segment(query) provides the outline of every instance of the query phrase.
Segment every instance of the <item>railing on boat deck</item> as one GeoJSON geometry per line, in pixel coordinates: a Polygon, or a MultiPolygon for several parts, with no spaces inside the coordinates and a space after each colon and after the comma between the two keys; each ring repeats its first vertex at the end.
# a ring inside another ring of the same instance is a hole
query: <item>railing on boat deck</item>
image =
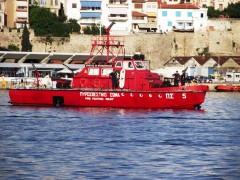
{"type": "Polygon", "coordinates": [[[93,36],[91,37],[92,45],[95,46],[107,46],[105,45],[112,46],[124,46],[124,37],[120,36],[108,36],[110,37],[104,36],[93,36]]]}

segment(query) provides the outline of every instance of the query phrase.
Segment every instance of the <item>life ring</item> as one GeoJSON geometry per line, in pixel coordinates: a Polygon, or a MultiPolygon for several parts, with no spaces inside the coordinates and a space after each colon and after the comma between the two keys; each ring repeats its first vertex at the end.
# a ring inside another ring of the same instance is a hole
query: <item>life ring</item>
{"type": "Polygon", "coordinates": [[[100,83],[100,81],[98,79],[94,81],[93,84],[94,87],[99,87],[100,83]]]}
{"type": "Polygon", "coordinates": [[[157,96],[160,98],[162,98],[162,95],[160,94],[157,96]]]}

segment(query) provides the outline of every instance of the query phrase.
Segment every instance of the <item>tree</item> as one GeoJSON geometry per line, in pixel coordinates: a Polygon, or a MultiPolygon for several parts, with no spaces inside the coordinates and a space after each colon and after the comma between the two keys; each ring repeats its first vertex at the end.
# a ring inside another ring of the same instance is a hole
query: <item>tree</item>
{"type": "Polygon", "coordinates": [[[22,50],[20,51],[26,51],[31,52],[32,50],[32,46],[29,39],[29,34],[30,34],[27,28],[26,23],[25,23],[22,35],[22,42],[21,40],[22,50]]]}
{"type": "Polygon", "coordinates": [[[222,13],[218,10],[216,10],[211,6],[209,7],[208,8],[207,14],[209,18],[219,18],[219,17],[221,14],[222,13]]]}
{"type": "Polygon", "coordinates": [[[8,44],[8,49],[14,51],[19,51],[19,47],[15,46],[17,45],[11,44],[9,46],[8,44]]]}
{"type": "Polygon", "coordinates": [[[100,34],[100,31],[96,24],[92,24],[91,26],[91,30],[93,35],[97,35],[100,34]]]}
{"type": "Polygon", "coordinates": [[[67,20],[67,16],[65,15],[64,10],[63,3],[61,3],[60,8],[58,12],[59,16],[58,14],[58,21],[63,22],[65,22],[67,20]]]}
{"type": "Polygon", "coordinates": [[[68,25],[64,22],[66,20],[66,16],[64,15],[64,11],[62,10],[59,17],[54,13],[50,12],[50,10],[46,9],[46,8],[34,6],[35,7],[31,7],[30,12],[29,19],[31,28],[33,28],[36,35],[39,36],[46,36],[65,37],[69,37],[70,29],[68,25]]]}
{"type": "Polygon", "coordinates": [[[84,34],[88,34],[88,35],[92,34],[91,28],[88,26],[84,29],[84,34]]]}
{"type": "Polygon", "coordinates": [[[227,8],[225,9],[224,10],[225,14],[231,18],[240,18],[240,2],[238,2],[234,4],[233,3],[229,4],[227,8]]]}
{"type": "MultiPolygon", "coordinates": [[[[92,24],[91,27],[87,26],[84,30],[84,34],[88,34],[99,35],[100,33],[100,26],[99,28],[96,24],[92,24]]],[[[107,27],[103,26],[101,28],[101,35],[105,35],[106,33],[106,28],[107,27]]]]}
{"type": "Polygon", "coordinates": [[[79,33],[80,32],[80,28],[81,28],[79,24],[78,24],[76,19],[69,19],[68,21],[70,32],[75,32],[79,33]]]}

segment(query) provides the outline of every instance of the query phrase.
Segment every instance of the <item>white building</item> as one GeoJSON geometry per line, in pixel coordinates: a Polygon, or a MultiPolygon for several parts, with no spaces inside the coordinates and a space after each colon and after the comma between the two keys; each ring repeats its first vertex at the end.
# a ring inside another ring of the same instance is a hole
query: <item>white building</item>
{"type": "Polygon", "coordinates": [[[5,11],[4,4],[4,0],[0,0],[0,27],[1,29],[4,25],[5,18],[5,14],[4,9],[5,11]]]}
{"type": "Polygon", "coordinates": [[[63,6],[64,8],[64,12],[68,19],[74,19],[79,20],[80,18],[80,0],[62,0],[63,6]]]}
{"type": "Polygon", "coordinates": [[[166,32],[174,30],[185,31],[193,31],[206,30],[208,17],[207,16],[207,8],[200,8],[192,4],[161,4],[159,5],[157,23],[160,32],[166,32]]]}
{"type": "Polygon", "coordinates": [[[111,29],[111,34],[116,35],[127,35],[132,29],[132,1],[130,0],[103,0],[102,3],[102,10],[101,21],[103,25],[107,27],[108,27],[114,20],[115,24],[111,29]]]}

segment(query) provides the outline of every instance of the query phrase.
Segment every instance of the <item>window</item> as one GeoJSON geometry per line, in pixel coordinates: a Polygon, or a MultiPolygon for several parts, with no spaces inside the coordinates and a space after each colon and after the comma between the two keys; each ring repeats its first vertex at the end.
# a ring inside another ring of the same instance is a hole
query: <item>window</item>
{"type": "Polygon", "coordinates": [[[202,14],[201,12],[200,17],[203,18],[204,16],[203,12],[202,14]]]}
{"type": "Polygon", "coordinates": [[[223,11],[223,4],[219,4],[219,10],[222,11],[223,11]]]}
{"type": "Polygon", "coordinates": [[[143,5],[141,4],[136,4],[133,6],[137,9],[142,9],[143,7],[143,5]]]}
{"type": "Polygon", "coordinates": [[[109,76],[109,74],[114,70],[111,68],[103,68],[102,71],[102,76],[109,76]]]}
{"type": "Polygon", "coordinates": [[[172,21],[168,21],[168,26],[171,27],[172,25],[172,21]]]}
{"type": "Polygon", "coordinates": [[[134,62],[137,69],[143,69],[144,67],[144,65],[142,61],[138,61],[140,62],[136,61],[134,62]]]}
{"type": "Polygon", "coordinates": [[[192,12],[187,12],[187,17],[192,17],[192,12]]]}
{"type": "Polygon", "coordinates": [[[188,28],[189,27],[192,27],[192,23],[187,23],[188,28]]]}
{"type": "Polygon", "coordinates": [[[183,23],[182,22],[178,22],[178,25],[179,27],[183,27],[183,23]]]}
{"type": "Polygon", "coordinates": [[[129,62],[128,64],[128,68],[133,68],[133,66],[132,62],[129,62]]]}
{"type": "Polygon", "coordinates": [[[2,21],[2,16],[0,16],[0,24],[2,21]]]}
{"type": "Polygon", "coordinates": [[[115,66],[116,67],[122,67],[122,62],[117,62],[115,66]]]}
{"type": "Polygon", "coordinates": [[[162,11],[162,17],[166,17],[167,15],[167,11],[162,11]]]}
{"type": "Polygon", "coordinates": [[[58,0],[55,0],[55,6],[58,6],[58,0]]]}
{"type": "Polygon", "coordinates": [[[99,69],[97,68],[89,68],[89,70],[88,74],[91,75],[99,75],[99,69]]]}
{"type": "Polygon", "coordinates": [[[125,61],[124,63],[123,61],[123,69],[133,69],[133,65],[132,62],[125,61]]]}
{"type": "Polygon", "coordinates": [[[176,17],[181,17],[181,11],[176,11],[176,17]]]}
{"type": "Polygon", "coordinates": [[[77,4],[76,3],[72,3],[72,8],[77,8],[77,4]]]}

